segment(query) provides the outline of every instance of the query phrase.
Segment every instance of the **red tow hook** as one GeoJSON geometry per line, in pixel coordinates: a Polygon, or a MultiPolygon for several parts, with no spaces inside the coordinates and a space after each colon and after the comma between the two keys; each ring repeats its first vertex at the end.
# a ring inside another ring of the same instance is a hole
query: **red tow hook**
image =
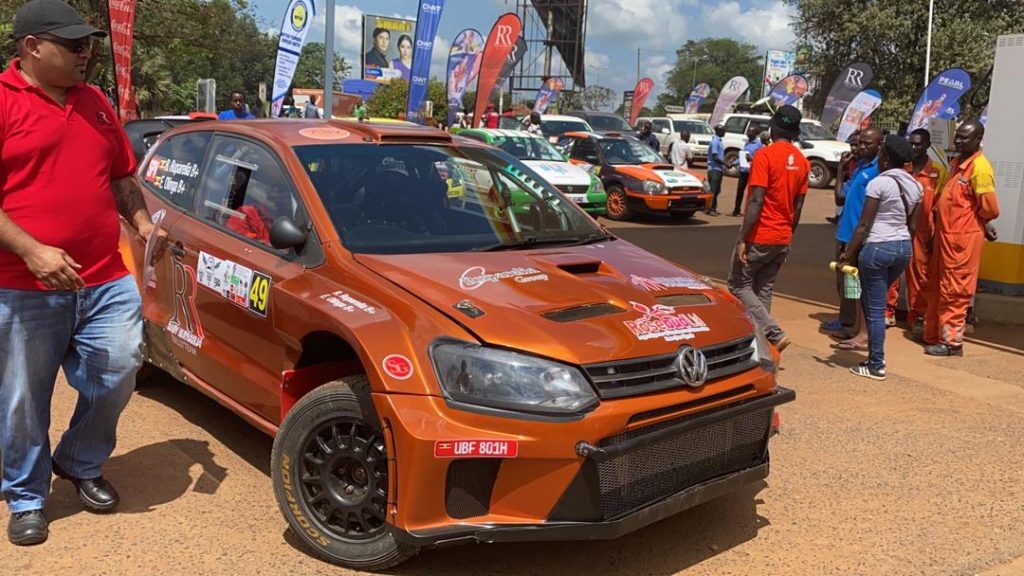
{"type": "Polygon", "coordinates": [[[773,410],[770,431],[769,437],[775,436],[780,433],[781,422],[779,413],[773,410]]]}

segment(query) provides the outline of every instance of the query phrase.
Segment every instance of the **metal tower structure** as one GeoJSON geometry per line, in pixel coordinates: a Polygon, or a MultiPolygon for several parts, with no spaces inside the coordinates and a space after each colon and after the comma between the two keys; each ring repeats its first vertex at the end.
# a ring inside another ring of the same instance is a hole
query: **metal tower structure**
{"type": "Polygon", "coordinates": [[[523,35],[528,47],[527,53],[514,71],[510,83],[513,100],[532,99],[545,80],[550,77],[561,77],[565,84],[564,92],[575,92],[586,87],[584,55],[587,12],[587,0],[517,0],[517,12],[523,23],[523,35]]]}

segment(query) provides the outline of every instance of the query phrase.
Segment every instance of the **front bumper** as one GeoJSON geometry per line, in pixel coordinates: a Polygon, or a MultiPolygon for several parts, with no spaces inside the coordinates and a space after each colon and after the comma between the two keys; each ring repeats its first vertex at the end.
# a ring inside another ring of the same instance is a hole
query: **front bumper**
{"type": "MultiPolygon", "coordinates": [[[[657,412],[667,410],[666,402],[692,395],[692,390],[666,394],[655,404],[647,397],[604,403],[595,413],[575,422],[542,425],[505,420],[505,434],[484,434],[490,438],[521,438],[518,459],[461,458],[440,462],[423,453],[436,437],[450,437],[443,429],[453,423],[435,423],[426,428],[392,431],[398,439],[397,461],[405,463],[396,470],[400,488],[395,508],[390,515],[396,538],[421,547],[461,541],[487,542],[613,539],[768,476],[768,444],[774,407],[795,399],[795,392],[779,387],[766,393],[762,385],[771,379],[744,388],[751,392],[723,405],[630,427],[624,423],[635,421],[641,401],[657,412]],[[476,512],[461,515],[467,504],[476,512]],[[438,435],[424,438],[424,432],[440,431],[438,435]],[[622,425],[609,425],[623,416],[622,425]],[[626,430],[610,436],[608,430],[626,430]]],[[[394,425],[397,414],[387,415],[387,409],[381,411],[385,421],[394,425]]],[[[425,415],[421,409],[415,415],[418,420],[425,415]]]]}
{"type": "Polygon", "coordinates": [[[673,193],[662,195],[652,195],[629,191],[628,196],[629,207],[634,211],[653,214],[675,214],[691,212],[704,209],[710,206],[712,195],[703,191],[697,192],[673,193]]]}

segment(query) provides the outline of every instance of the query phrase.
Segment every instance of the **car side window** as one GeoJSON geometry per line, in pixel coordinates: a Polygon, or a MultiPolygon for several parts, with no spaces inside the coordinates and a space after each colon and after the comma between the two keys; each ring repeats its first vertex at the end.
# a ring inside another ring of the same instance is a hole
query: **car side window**
{"type": "Polygon", "coordinates": [[[143,185],[149,190],[183,210],[193,210],[205,158],[212,136],[211,132],[190,132],[168,138],[162,142],[150,158],[143,173],[143,185]]]}
{"type": "Polygon", "coordinates": [[[295,219],[299,211],[299,204],[290,180],[273,153],[258,144],[245,140],[222,136],[218,136],[213,143],[210,160],[201,195],[200,216],[205,220],[224,228],[239,236],[270,246],[269,230],[275,221],[285,217],[295,219]]]}
{"type": "Polygon", "coordinates": [[[667,130],[671,131],[670,121],[662,119],[659,120],[657,119],[652,121],[653,125],[652,128],[654,133],[661,134],[663,130],[667,130]]]}
{"type": "Polygon", "coordinates": [[[570,158],[593,164],[599,163],[599,159],[597,147],[590,139],[586,140],[578,140],[573,148],[570,158]]]}
{"type": "Polygon", "coordinates": [[[744,134],[748,120],[746,118],[738,117],[731,117],[725,123],[725,129],[727,133],[744,134]]]}

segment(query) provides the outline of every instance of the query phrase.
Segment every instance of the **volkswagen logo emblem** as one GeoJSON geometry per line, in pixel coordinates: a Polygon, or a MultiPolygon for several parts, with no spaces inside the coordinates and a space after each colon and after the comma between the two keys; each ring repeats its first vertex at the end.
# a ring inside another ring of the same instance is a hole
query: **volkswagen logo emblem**
{"type": "Polygon", "coordinates": [[[705,382],[708,371],[706,358],[700,350],[689,346],[681,348],[676,361],[676,366],[679,377],[685,384],[691,387],[701,387],[705,382]]]}

